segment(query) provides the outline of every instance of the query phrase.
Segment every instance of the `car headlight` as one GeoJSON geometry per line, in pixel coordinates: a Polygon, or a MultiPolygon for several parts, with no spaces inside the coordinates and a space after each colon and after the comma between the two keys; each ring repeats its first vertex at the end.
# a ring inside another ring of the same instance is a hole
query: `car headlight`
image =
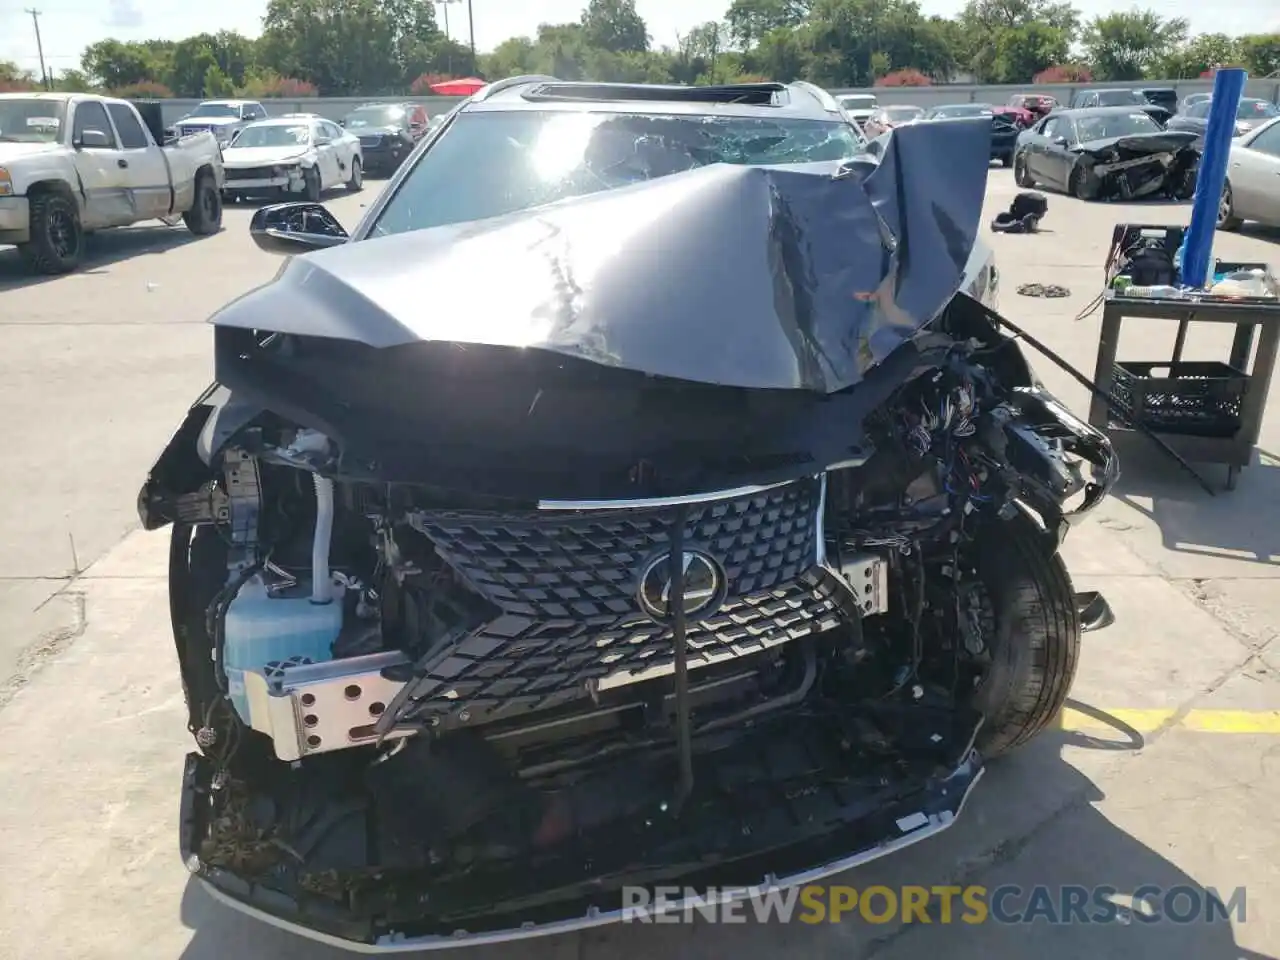
{"type": "Polygon", "coordinates": [[[0,167],[0,197],[13,195],[13,187],[11,175],[5,168],[0,167]]]}

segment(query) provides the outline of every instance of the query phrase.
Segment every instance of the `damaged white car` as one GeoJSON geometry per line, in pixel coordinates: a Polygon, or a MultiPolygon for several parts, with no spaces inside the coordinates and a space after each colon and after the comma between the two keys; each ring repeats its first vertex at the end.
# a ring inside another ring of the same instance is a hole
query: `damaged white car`
{"type": "Polygon", "coordinates": [[[289,194],[317,201],[324,191],[340,186],[355,192],[363,187],[363,157],[359,138],[345,131],[335,123],[314,115],[294,115],[252,123],[244,128],[222,153],[226,176],[223,193],[225,199],[281,198],[289,194]]]}

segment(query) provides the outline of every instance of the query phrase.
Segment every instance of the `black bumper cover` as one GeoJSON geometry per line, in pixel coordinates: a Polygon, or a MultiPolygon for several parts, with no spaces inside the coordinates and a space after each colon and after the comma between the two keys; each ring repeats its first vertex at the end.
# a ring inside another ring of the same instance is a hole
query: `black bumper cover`
{"type": "MultiPolygon", "coordinates": [[[[494,942],[558,933],[623,920],[621,887],[671,884],[703,891],[714,887],[721,899],[740,899],[746,892],[808,884],[894,852],[944,830],[955,820],[984,767],[972,745],[978,728],[977,714],[947,711],[937,715],[938,723],[919,723],[919,751],[905,773],[859,777],[836,785],[820,771],[775,782],[776,802],[767,807],[751,803],[752,792],[739,799],[730,794],[685,815],[649,848],[642,838],[618,844],[593,861],[584,862],[578,849],[556,858],[529,859],[527,869],[475,870],[409,889],[409,897],[390,908],[394,917],[370,920],[335,902],[303,893],[291,895],[202,862],[198,850],[206,829],[213,769],[211,762],[197,753],[187,755],[183,779],[181,814],[181,851],[186,867],[222,903],[305,937],[365,953],[399,952],[494,942]],[[684,830],[698,830],[702,856],[667,863],[659,852],[684,830]],[[942,745],[925,740],[937,730],[944,732],[942,745]],[[928,754],[944,763],[925,763],[928,754]]],[[[681,910],[677,900],[667,910],[681,910]]]]}

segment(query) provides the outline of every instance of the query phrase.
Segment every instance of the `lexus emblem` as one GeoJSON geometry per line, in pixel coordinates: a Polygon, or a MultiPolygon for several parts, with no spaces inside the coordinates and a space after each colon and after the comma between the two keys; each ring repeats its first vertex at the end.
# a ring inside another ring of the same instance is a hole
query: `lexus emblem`
{"type": "MultiPolygon", "coordinates": [[[[719,603],[726,580],[720,567],[711,557],[696,551],[686,551],[681,554],[684,578],[683,607],[686,616],[701,614],[719,603]]],[[[642,571],[637,592],[637,599],[643,611],[655,621],[669,621],[674,613],[672,604],[673,554],[661,554],[649,562],[642,571]]]]}

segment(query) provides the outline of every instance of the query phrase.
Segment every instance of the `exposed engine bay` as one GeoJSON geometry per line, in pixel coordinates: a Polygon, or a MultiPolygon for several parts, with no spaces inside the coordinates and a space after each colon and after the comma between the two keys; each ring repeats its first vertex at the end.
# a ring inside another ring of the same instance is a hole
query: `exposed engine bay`
{"type": "Polygon", "coordinates": [[[969,277],[990,148],[989,122],[905,126],[876,158],[784,169],[718,164],[474,224],[355,241],[287,261],[277,278],[214,317],[215,384],[191,409],[139,492],[139,513],[147,530],[171,525],[170,609],[193,739],[182,786],[182,851],[188,867],[216,898],[301,933],[366,950],[406,950],[566,930],[618,918],[623,886],[665,884],[726,889],[810,881],[931,836],[952,823],[988,760],[1035,737],[1059,712],[1073,678],[1082,631],[1106,623],[1105,600],[1075,593],[1057,548],[1069,525],[1105,497],[1119,471],[1109,441],[1043,391],[1000,317],[978,299],[996,280],[969,277]]]}
{"type": "Polygon", "coordinates": [[[923,826],[945,787],[961,798],[980,770],[979,752],[997,753],[1034,734],[1036,726],[1010,720],[991,658],[1009,658],[1012,577],[1040,568],[1057,590],[1041,599],[1049,625],[1078,640],[1079,612],[1055,548],[1066,524],[1104,496],[1117,471],[1109,444],[1033,384],[1024,362],[975,301],[959,296],[936,328],[929,360],[867,418],[865,453],[815,476],[673,503],[478,503],[431,488],[344,478],[327,437],[268,413],[239,430],[198,488],[172,497],[153,477],[141,505],[148,527],[174,521],[173,613],[197,754],[188,763],[187,843],[201,870],[309,915],[309,923],[349,939],[483,930],[614,909],[619,885],[698,875],[750,883],[807,860],[837,832],[857,851],[895,820],[923,826]]]}
{"type": "Polygon", "coordinates": [[[1078,195],[1083,199],[1125,202],[1157,196],[1175,200],[1188,200],[1194,196],[1200,156],[1193,134],[1166,132],[1158,135],[1122,137],[1100,144],[1085,144],[1077,148],[1082,178],[1078,195]]]}

